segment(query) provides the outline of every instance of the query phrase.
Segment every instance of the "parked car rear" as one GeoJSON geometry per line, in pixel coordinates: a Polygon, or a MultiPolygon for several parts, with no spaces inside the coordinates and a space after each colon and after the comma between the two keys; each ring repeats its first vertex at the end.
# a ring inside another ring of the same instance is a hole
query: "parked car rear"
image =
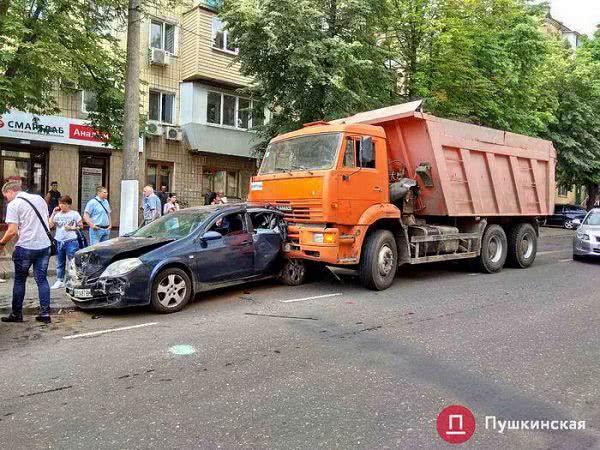
{"type": "Polygon", "coordinates": [[[557,205],[555,207],[554,214],[546,217],[545,224],[547,225],[560,226],[566,229],[573,229],[577,227],[573,224],[573,220],[578,219],[582,222],[587,213],[586,209],[579,206],[567,204],[567,205],[557,205]]]}

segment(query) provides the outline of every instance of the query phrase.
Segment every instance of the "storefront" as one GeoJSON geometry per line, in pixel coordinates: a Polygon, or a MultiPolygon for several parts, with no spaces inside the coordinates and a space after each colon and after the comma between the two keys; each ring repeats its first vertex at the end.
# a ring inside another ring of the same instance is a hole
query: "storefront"
{"type": "MultiPolygon", "coordinates": [[[[110,174],[112,151],[105,143],[105,139],[100,136],[82,120],[58,116],[41,116],[15,111],[0,115],[0,180],[4,183],[11,180],[20,181],[25,191],[44,196],[53,180],[58,182],[61,193],[70,195],[74,201],[74,206],[81,211],[86,202],[95,195],[96,186],[103,185],[108,186],[110,195],[110,174]]],[[[3,197],[0,201],[1,209],[0,222],[4,222],[6,207],[3,197]]]]}

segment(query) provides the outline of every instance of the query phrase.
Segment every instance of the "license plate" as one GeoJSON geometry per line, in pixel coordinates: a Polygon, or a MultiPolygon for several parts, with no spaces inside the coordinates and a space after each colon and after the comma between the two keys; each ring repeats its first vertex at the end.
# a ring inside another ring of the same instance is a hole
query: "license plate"
{"type": "Polygon", "coordinates": [[[74,289],[74,297],[81,298],[88,298],[92,297],[91,289],[74,289]]]}

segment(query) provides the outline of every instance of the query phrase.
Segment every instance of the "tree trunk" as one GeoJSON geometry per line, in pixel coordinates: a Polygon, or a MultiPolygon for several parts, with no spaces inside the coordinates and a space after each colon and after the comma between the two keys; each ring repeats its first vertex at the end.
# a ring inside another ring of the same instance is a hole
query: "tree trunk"
{"type": "Polygon", "coordinates": [[[596,184],[591,184],[587,186],[588,197],[587,204],[586,206],[588,210],[594,208],[596,201],[600,199],[598,198],[600,194],[600,185],[596,184]]]}

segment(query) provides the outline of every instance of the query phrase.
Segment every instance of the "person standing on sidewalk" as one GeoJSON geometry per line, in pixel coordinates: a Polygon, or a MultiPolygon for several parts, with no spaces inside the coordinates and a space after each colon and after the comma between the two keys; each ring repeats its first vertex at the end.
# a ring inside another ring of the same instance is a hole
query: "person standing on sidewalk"
{"type": "Polygon", "coordinates": [[[79,213],[71,209],[72,203],[72,198],[66,195],[60,198],[59,205],[53,212],[49,220],[50,228],[56,227],[55,239],[57,244],[56,261],[57,281],[52,285],[51,289],[59,289],[64,287],[65,271],[65,267],[80,247],[78,238],[77,231],[83,227],[82,219],[79,213]]]}
{"type": "Polygon", "coordinates": [[[155,195],[152,186],[148,185],[143,188],[143,208],[144,226],[150,223],[158,218],[162,215],[161,203],[159,197],[155,195]]]}
{"type": "Polygon", "coordinates": [[[34,269],[34,276],[38,289],[40,305],[40,310],[36,320],[45,323],[50,323],[50,289],[47,277],[47,273],[51,249],[51,243],[47,233],[48,215],[47,202],[40,196],[22,192],[21,183],[14,181],[10,181],[2,186],[2,193],[8,204],[6,218],[8,229],[0,241],[0,247],[4,248],[14,237],[18,235],[18,240],[12,256],[14,264],[14,279],[12,305],[12,311],[8,317],[1,317],[2,322],[23,322],[23,304],[28,274],[32,264],[34,269]]]}
{"type": "Polygon", "coordinates": [[[163,215],[165,215],[176,212],[180,210],[180,206],[177,202],[177,197],[175,193],[171,193],[168,198],[167,204],[166,202],[163,209],[163,215]]]}
{"type": "Polygon", "coordinates": [[[52,181],[50,185],[50,189],[47,193],[45,199],[48,206],[48,212],[50,216],[57,206],[58,208],[59,200],[62,194],[58,190],[58,181],[52,181]]]}
{"type": "Polygon", "coordinates": [[[96,190],[96,197],[87,202],[84,212],[84,220],[89,225],[90,245],[94,245],[100,242],[108,240],[110,235],[111,225],[111,209],[107,199],[108,195],[107,189],[100,185],[96,190]]]}

